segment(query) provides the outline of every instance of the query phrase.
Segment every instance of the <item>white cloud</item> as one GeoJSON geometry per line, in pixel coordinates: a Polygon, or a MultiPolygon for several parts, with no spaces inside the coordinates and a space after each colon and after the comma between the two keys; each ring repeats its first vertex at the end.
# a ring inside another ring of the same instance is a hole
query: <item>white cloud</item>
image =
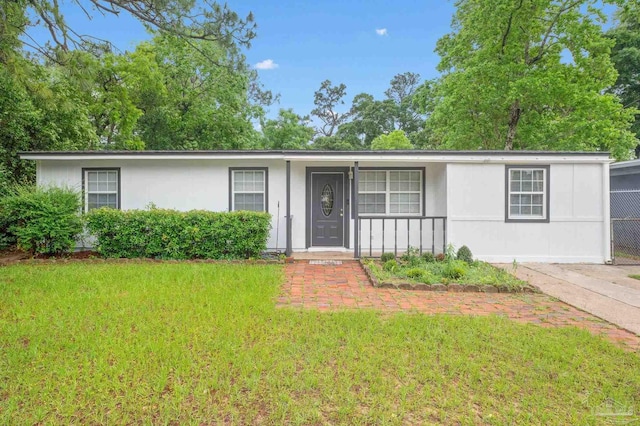
{"type": "Polygon", "coordinates": [[[380,28],[375,30],[378,35],[381,36],[387,36],[388,34],[388,30],[385,28],[380,28]]]}
{"type": "Polygon", "coordinates": [[[262,61],[255,64],[255,68],[257,69],[264,70],[268,70],[275,69],[279,67],[280,66],[271,59],[267,59],[262,61]]]}

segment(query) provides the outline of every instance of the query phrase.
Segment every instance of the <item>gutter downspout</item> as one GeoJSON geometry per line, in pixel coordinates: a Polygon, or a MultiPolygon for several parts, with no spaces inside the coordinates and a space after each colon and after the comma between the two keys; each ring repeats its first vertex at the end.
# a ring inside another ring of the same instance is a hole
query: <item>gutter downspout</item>
{"type": "Polygon", "coordinates": [[[286,245],[285,254],[288,258],[292,253],[292,238],[291,231],[292,227],[291,208],[291,165],[289,159],[286,162],[286,245]]]}
{"type": "Polygon", "coordinates": [[[354,168],[353,197],[352,206],[354,214],[354,258],[360,258],[359,242],[360,224],[359,213],[358,208],[359,200],[358,202],[359,182],[359,162],[355,160],[354,164],[354,168]]]}
{"type": "Polygon", "coordinates": [[[610,163],[604,163],[603,167],[603,227],[604,263],[611,264],[613,260],[612,257],[613,253],[611,251],[612,242],[610,208],[610,201],[611,197],[610,192],[610,163]]]}

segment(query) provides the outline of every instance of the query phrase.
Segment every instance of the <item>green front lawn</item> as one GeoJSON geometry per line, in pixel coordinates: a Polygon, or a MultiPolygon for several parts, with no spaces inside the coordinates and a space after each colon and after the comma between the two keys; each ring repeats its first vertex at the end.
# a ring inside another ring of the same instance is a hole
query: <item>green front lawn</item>
{"type": "Polygon", "coordinates": [[[336,424],[436,423],[453,424],[598,424],[590,409],[608,397],[622,403],[640,404],[640,358],[580,329],[548,329],[515,323],[500,317],[432,316],[355,311],[327,313],[275,308],[274,300],[283,279],[282,266],[187,264],[68,264],[0,267],[0,424],[126,424],[133,423],[242,424],[251,423],[336,424]]]}

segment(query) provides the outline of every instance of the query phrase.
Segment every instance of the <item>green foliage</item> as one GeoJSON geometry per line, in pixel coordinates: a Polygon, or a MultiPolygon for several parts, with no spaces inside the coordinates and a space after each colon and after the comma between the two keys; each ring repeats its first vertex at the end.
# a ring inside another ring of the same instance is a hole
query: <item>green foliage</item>
{"type": "Polygon", "coordinates": [[[456,259],[463,261],[469,264],[473,263],[473,256],[471,251],[465,244],[458,249],[456,256],[456,259]]]}
{"type": "Polygon", "coordinates": [[[418,279],[422,278],[426,275],[427,271],[424,269],[417,267],[413,267],[415,268],[407,269],[404,273],[406,276],[411,278],[418,279]]]}
{"type": "Polygon", "coordinates": [[[395,254],[392,252],[385,252],[384,254],[383,252],[380,258],[383,263],[384,263],[390,260],[395,260],[395,254]]]}
{"type": "Polygon", "coordinates": [[[3,229],[4,237],[0,244],[11,244],[14,240],[20,249],[36,254],[58,255],[72,250],[78,237],[82,231],[82,221],[79,214],[81,205],[79,194],[72,190],[54,187],[50,188],[18,187],[10,194],[0,200],[0,225],[3,229]]]}
{"type": "Polygon", "coordinates": [[[96,248],[104,257],[127,258],[192,259],[242,259],[260,256],[265,250],[270,228],[271,217],[268,213],[243,211],[237,212],[215,212],[194,210],[188,212],[160,209],[122,211],[113,209],[103,208],[92,210],[86,215],[87,227],[91,234],[97,238],[96,248]]]}
{"type": "Polygon", "coordinates": [[[395,272],[398,268],[399,267],[398,262],[394,259],[393,259],[386,261],[383,265],[383,269],[388,272],[395,272]]]}
{"type": "Polygon", "coordinates": [[[384,134],[380,135],[373,140],[371,144],[371,149],[376,150],[405,150],[412,149],[413,146],[402,130],[395,130],[388,134],[384,134]]]}
{"type": "Polygon", "coordinates": [[[313,128],[308,126],[309,117],[301,117],[294,113],[292,109],[280,109],[278,118],[274,120],[268,120],[262,124],[262,129],[264,137],[264,147],[268,149],[278,149],[285,150],[306,149],[312,139],[314,132],[313,128]]]}
{"type": "Polygon", "coordinates": [[[429,263],[435,262],[435,257],[433,253],[428,251],[425,251],[421,256],[424,262],[429,263]]]}
{"type": "Polygon", "coordinates": [[[461,260],[452,260],[448,262],[444,265],[443,273],[444,277],[456,280],[461,278],[465,276],[469,270],[467,263],[461,260]]]}
{"type": "Polygon", "coordinates": [[[635,135],[636,139],[640,139],[640,95],[640,5],[636,2],[629,2],[620,9],[618,14],[619,24],[607,31],[606,36],[615,41],[611,54],[611,58],[618,74],[615,84],[610,88],[608,92],[618,95],[624,107],[636,109],[635,120],[632,126],[632,131],[635,135]]]}
{"type": "Polygon", "coordinates": [[[314,94],[314,103],[315,107],[310,113],[319,119],[321,123],[317,129],[317,133],[322,136],[329,137],[333,136],[340,125],[346,122],[350,115],[350,112],[338,112],[337,107],[344,104],[344,98],[346,94],[346,85],[344,84],[333,86],[330,80],[326,80],[321,83],[320,88],[314,94]]]}
{"type": "Polygon", "coordinates": [[[634,112],[623,108],[616,95],[603,92],[615,82],[616,73],[609,55],[613,42],[604,37],[601,24],[605,17],[597,0],[585,0],[566,3],[553,0],[496,0],[488,8],[485,0],[470,0],[457,3],[452,32],[438,41],[436,50],[442,58],[438,69],[444,73],[436,92],[436,102],[428,123],[439,146],[446,149],[503,149],[609,151],[618,159],[627,159],[636,141],[628,129],[634,112]]]}

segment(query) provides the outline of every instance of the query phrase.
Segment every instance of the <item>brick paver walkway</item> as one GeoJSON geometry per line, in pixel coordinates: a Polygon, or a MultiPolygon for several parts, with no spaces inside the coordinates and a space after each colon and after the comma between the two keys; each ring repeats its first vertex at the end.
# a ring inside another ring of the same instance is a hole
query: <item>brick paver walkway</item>
{"type": "Polygon", "coordinates": [[[592,315],[543,294],[464,293],[444,292],[431,292],[374,288],[369,282],[359,263],[355,261],[343,261],[343,265],[312,265],[305,261],[298,261],[285,267],[286,278],[277,305],[282,306],[317,309],[323,311],[339,309],[360,309],[364,308],[388,311],[414,311],[429,314],[442,313],[464,315],[502,315],[519,322],[532,323],[545,327],[574,326],[587,329],[593,333],[605,335],[614,341],[625,344],[635,351],[640,351],[640,337],[592,315]]]}

